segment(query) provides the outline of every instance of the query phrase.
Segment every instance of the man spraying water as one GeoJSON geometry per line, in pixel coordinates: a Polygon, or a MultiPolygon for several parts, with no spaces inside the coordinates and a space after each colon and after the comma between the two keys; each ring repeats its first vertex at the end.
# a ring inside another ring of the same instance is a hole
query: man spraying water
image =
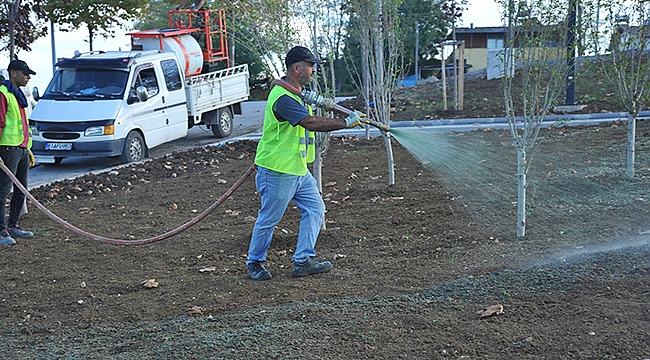
{"type": "Polygon", "coordinates": [[[261,205],[253,230],[247,257],[248,276],[254,280],[268,280],[273,276],[264,266],[275,226],[280,222],[289,203],[293,200],[300,211],[301,217],[297,244],[292,260],[293,264],[292,275],[297,277],[327,272],[333,268],[329,261],[319,262],[316,258],[315,245],[324,219],[325,205],[320,195],[316,181],[306,166],[315,160],[314,131],[324,132],[360,126],[365,114],[357,111],[352,112],[343,120],[339,119],[314,116],[311,108],[300,96],[289,90],[295,88],[300,94],[304,85],[313,80],[316,70],[316,64],[323,63],[306,48],[297,46],[288,51],[285,61],[288,74],[279,82],[284,82],[288,86],[273,86],[269,94],[264,117],[262,136],[258,144],[255,162],[257,166],[256,186],[261,198],[261,205]]]}

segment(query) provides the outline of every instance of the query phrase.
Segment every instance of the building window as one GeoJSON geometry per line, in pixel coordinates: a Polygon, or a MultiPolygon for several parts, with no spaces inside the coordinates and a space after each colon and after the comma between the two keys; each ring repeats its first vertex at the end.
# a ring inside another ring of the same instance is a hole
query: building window
{"type": "Polygon", "coordinates": [[[487,48],[490,49],[500,49],[504,48],[504,39],[502,34],[488,34],[487,43],[487,48]]]}

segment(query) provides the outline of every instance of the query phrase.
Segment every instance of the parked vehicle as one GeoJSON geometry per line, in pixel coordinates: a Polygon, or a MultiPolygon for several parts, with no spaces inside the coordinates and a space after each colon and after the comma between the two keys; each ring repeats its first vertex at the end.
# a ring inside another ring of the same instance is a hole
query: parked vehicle
{"type": "Polygon", "coordinates": [[[37,158],[60,164],[62,158],[84,156],[120,157],[122,162],[140,161],[148,156],[148,150],[164,143],[186,136],[188,129],[196,125],[207,125],[216,137],[226,137],[232,133],[234,114],[241,114],[241,103],[249,98],[249,75],[247,64],[231,67],[225,39],[225,13],[220,10],[171,10],[170,21],[174,28],[131,32],[131,51],[96,51],[85,53],[76,53],[74,57],[59,59],[53,77],[30,117],[33,139],[32,151],[37,158]],[[196,27],[197,18],[201,19],[200,24],[209,24],[202,27],[196,27]]]}

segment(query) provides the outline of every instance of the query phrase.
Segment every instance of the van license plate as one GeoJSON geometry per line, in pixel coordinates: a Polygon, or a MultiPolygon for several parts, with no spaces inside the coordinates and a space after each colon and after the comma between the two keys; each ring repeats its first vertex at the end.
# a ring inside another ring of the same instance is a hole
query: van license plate
{"type": "Polygon", "coordinates": [[[46,143],[45,146],[45,150],[72,150],[72,143],[46,143]]]}

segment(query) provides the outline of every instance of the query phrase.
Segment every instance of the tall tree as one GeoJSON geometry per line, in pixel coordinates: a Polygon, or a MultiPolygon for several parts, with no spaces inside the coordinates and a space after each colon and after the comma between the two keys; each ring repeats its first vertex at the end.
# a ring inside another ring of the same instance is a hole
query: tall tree
{"type": "Polygon", "coordinates": [[[93,51],[93,41],[95,37],[100,36],[106,38],[115,36],[115,26],[123,26],[123,22],[135,20],[137,14],[148,2],[132,0],[102,0],[101,2],[96,0],[76,0],[72,1],[62,0],[49,0],[45,8],[49,14],[50,19],[59,25],[63,26],[62,31],[69,31],[86,27],[88,33],[89,50],[93,51]]]}
{"type": "Polygon", "coordinates": [[[47,27],[45,22],[47,15],[41,0],[29,0],[25,1],[15,0],[4,0],[0,9],[0,38],[1,50],[9,50],[12,60],[16,54],[16,48],[28,51],[31,51],[30,45],[38,38],[47,34],[47,27]]]}
{"type": "Polygon", "coordinates": [[[518,199],[517,204],[517,236],[521,237],[525,236],[526,218],[526,190],[528,186],[527,176],[530,165],[530,154],[534,148],[544,119],[564,89],[567,70],[566,51],[566,38],[568,31],[567,11],[569,0],[531,0],[528,4],[524,2],[516,3],[510,0],[502,0],[502,6],[506,11],[504,16],[508,16],[509,34],[506,46],[500,57],[505,64],[502,78],[506,113],[510,131],[517,154],[518,199]],[[515,60],[518,64],[516,71],[518,82],[512,71],[515,60]]]}
{"type": "MultiPolygon", "coordinates": [[[[399,15],[396,9],[402,0],[378,0],[374,1],[358,0],[350,0],[351,27],[349,30],[352,37],[356,37],[359,41],[361,53],[361,70],[356,62],[349,62],[356,79],[356,84],[361,90],[367,104],[373,102],[373,108],[368,107],[368,116],[381,123],[390,124],[390,108],[393,95],[397,88],[397,79],[402,76],[403,67],[401,61],[403,48],[399,38],[399,15]]],[[[395,180],[393,157],[389,133],[381,133],[385,141],[388,159],[389,185],[393,185],[395,180]]]]}
{"type": "MultiPolygon", "coordinates": [[[[606,78],[617,88],[617,93],[620,103],[628,111],[628,132],[627,165],[626,174],[630,177],[634,176],[636,125],[637,116],[642,110],[650,105],[650,31],[650,4],[646,1],[638,1],[630,2],[622,0],[615,0],[605,3],[598,4],[605,15],[606,24],[604,32],[610,40],[609,51],[605,53],[599,53],[598,57],[606,78]]],[[[600,35],[599,31],[592,31],[592,46],[597,49],[600,35]]]]}
{"type": "MultiPolygon", "coordinates": [[[[326,61],[319,66],[316,79],[312,84],[312,90],[317,92],[329,98],[334,98],[336,95],[337,83],[343,62],[341,57],[342,45],[344,38],[344,30],[346,23],[345,5],[344,0],[324,0],[319,7],[314,7],[304,3],[300,5],[304,8],[302,13],[311,15],[310,29],[312,33],[311,44],[307,44],[313,51],[316,56],[326,61]]],[[[322,194],[323,158],[328,149],[331,132],[316,132],[316,156],[313,166],[314,176],[317,182],[319,190],[322,194]]],[[[318,115],[332,117],[334,113],[322,114],[321,108],[315,110],[318,115]]],[[[326,222],[323,222],[322,227],[326,229],[326,222]]]]}

